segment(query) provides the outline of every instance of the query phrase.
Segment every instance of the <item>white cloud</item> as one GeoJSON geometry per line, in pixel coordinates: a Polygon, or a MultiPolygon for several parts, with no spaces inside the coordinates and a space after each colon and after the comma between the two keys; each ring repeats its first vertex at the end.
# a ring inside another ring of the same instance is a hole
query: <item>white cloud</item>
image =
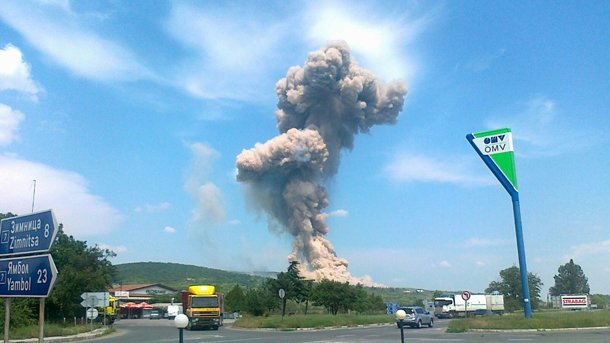
{"type": "Polygon", "coordinates": [[[237,219],[231,219],[233,220],[229,220],[228,223],[230,225],[237,225],[241,224],[241,221],[237,219]]]}
{"type": "Polygon", "coordinates": [[[347,217],[349,213],[347,210],[343,209],[340,209],[336,210],[326,214],[327,217],[347,217]]]}
{"type": "Polygon", "coordinates": [[[96,80],[107,81],[129,81],[143,79],[156,78],[148,69],[141,65],[136,56],[126,48],[87,29],[77,16],[64,10],[57,11],[57,6],[47,6],[25,2],[12,2],[2,1],[0,5],[0,19],[22,35],[26,40],[56,63],[66,68],[76,75],[96,80]]]}
{"type": "Polygon", "coordinates": [[[474,185],[488,185],[493,183],[490,177],[471,175],[467,170],[465,159],[461,159],[448,157],[443,159],[443,161],[420,155],[408,153],[400,153],[395,155],[390,163],[385,166],[383,170],[384,175],[391,180],[398,182],[424,182],[447,183],[474,185]]]}
{"type": "Polygon", "coordinates": [[[444,260],[442,261],[438,264],[439,267],[444,268],[451,268],[452,266],[448,261],[444,260]]]}
{"type": "Polygon", "coordinates": [[[163,212],[167,210],[172,206],[169,202],[163,202],[159,204],[144,204],[146,205],[136,207],[134,210],[137,213],[156,213],[163,212]]]}
{"type": "Polygon", "coordinates": [[[487,265],[488,264],[483,261],[476,261],[475,264],[478,267],[483,267],[487,265]]]}
{"type": "Polygon", "coordinates": [[[566,260],[572,258],[572,259],[584,256],[599,255],[606,254],[610,255],[610,239],[608,240],[600,241],[589,243],[577,245],[573,246],[569,248],[569,253],[565,257],[566,260]]]}
{"type": "Polygon", "coordinates": [[[176,229],[172,227],[168,226],[166,226],[163,230],[163,232],[170,234],[174,234],[176,231],[176,229]]]}
{"type": "Polygon", "coordinates": [[[493,247],[502,246],[510,243],[505,240],[499,239],[477,238],[471,238],[465,243],[465,247],[493,247]]]}
{"type": "Polygon", "coordinates": [[[13,90],[25,93],[31,96],[33,100],[37,100],[36,95],[42,90],[32,79],[30,73],[30,67],[24,60],[20,49],[8,43],[3,49],[0,49],[0,90],[13,90]]]}
{"type": "Polygon", "coordinates": [[[418,67],[414,57],[409,55],[404,49],[404,45],[413,43],[432,23],[438,14],[436,10],[431,10],[421,15],[402,16],[388,15],[389,8],[385,8],[381,11],[371,7],[358,6],[353,3],[346,3],[316,2],[310,4],[306,12],[305,27],[307,38],[311,43],[317,46],[325,45],[329,40],[342,40],[346,41],[359,60],[362,65],[371,70],[383,79],[389,79],[402,78],[411,81],[418,67]]]}
{"type": "Polygon", "coordinates": [[[205,231],[214,225],[225,221],[226,217],[220,189],[208,180],[213,161],[219,156],[218,152],[206,144],[200,143],[193,143],[188,146],[192,155],[192,165],[189,174],[185,183],[185,191],[193,198],[196,206],[191,215],[191,229],[196,231],[201,230],[205,231]]]}
{"type": "Polygon", "coordinates": [[[26,214],[31,212],[32,206],[33,180],[36,180],[35,210],[53,209],[58,223],[63,223],[65,232],[78,238],[86,236],[102,235],[113,231],[123,220],[122,215],[102,198],[91,193],[87,186],[87,181],[80,175],[76,173],[58,169],[39,163],[28,161],[9,155],[0,155],[0,189],[3,193],[0,197],[0,208],[5,212],[12,212],[18,214],[26,214]]]}
{"type": "Polygon", "coordinates": [[[463,68],[475,72],[482,72],[490,68],[493,63],[498,59],[504,55],[507,49],[498,49],[498,50],[491,52],[486,53],[472,59],[463,65],[463,68]]]}
{"type": "Polygon", "coordinates": [[[107,249],[112,251],[118,255],[124,253],[125,253],[128,251],[127,247],[123,245],[113,246],[103,243],[96,244],[96,246],[101,249],[107,249]]]}
{"type": "Polygon", "coordinates": [[[18,139],[18,134],[19,124],[23,121],[25,117],[23,113],[19,111],[14,110],[10,107],[1,103],[0,104],[0,146],[5,146],[9,144],[18,139]]]}
{"type": "Polygon", "coordinates": [[[577,151],[595,144],[599,137],[593,130],[585,127],[586,123],[572,121],[580,115],[575,113],[568,116],[562,115],[561,110],[555,101],[543,95],[537,95],[509,109],[487,121],[486,126],[491,129],[496,129],[500,127],[511,127],[515,144],[515,153],[521,157],[557,156],[567,152],[577,151]]]}
{"type": "MultiPolygon", "coordinates": [[[[174,4],[166,24],[168,33],[194,53],[190,60],[178,61],[182,71],[176,75],[178,84],[193,96],[210,99],[222,98],[237,99],[255,99],[259,96],[261,81],[269,67],[275,67],[273,56],[283,37],[287,35],[288,29],[283,23],[269,21],[263,16],[258,16],[254,21],[246,5],[244,8],[234,7],[229,10],[220,10],[212,8],[202,8],[179,2],[174,4]]],[[[274,80],[267,80],[272,88],[274,80]]]]}

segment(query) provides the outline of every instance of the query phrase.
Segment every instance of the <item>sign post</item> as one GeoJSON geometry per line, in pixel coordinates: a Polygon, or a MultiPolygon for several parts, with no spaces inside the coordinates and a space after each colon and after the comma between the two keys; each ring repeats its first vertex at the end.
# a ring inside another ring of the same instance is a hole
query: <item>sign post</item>
{"type": "Polygon", "coordinates": [[[465,302],[465,317],[468,317],[467,307],[468,303],[469,298],[470,300],[471,294],[469,291],[464,291],[461,293],[461,297],[465,302]]]}
{"type": "Polygon", "coordinates": [[[5,315],[4,342],[8,342],[9,335],[10,297],[40,297],[39,314],[39,342],[42,343],[44,339],[44,321],[45,299],[51,291],[57,277],[57,269],[50,254],[46,254],[53,243],[57,234],[57,225],[52,209],[27,215],[1,219],[0,224],[0,297],[5,297],[5,315]]]}
{"type": "Polygon", "coordinates": [[[532,318],[532,313],[528,281],[528,276],[525,253],[522,228],[518,186],[516,176],[513,147],[512,132],[509,128],[469,134],[465,137],[480,157],[510,195],[512,200],[520,272],[525,318],[532,318]]]}

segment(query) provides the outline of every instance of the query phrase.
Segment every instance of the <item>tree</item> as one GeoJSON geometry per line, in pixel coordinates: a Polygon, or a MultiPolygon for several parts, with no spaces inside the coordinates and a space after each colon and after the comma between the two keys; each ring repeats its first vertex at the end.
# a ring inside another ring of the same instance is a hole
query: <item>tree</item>
{"type": "Polygon", "coordinates": [[[239,311],[245,309],[245,301],[246,297],[241,287],[237,283],[226,295],[225,300],[225,304],[227,309],[232,312],[239,311]]]}
{"type": "Polygon", "coordinates": [[[261,296],[261,291],[255,288],[251,288],[246,291],[245,297],[245,310],[255,316],[261,316],[265,313],[266,307],[261,296]]]}
{"type": "MultiPolygon", "coordinates": [[[[489,293],[496,291],[504,295],[504,303],[506,311],[511,312],[519,309],[523,309],[523,299],[520,272],[519,267],[513,266],[500,271],[500,281],[492,281],[485,291],[489,293]]],[[[533,309],[539,308],[540,298],[541,287],[543,284],[540,278],[536,275],[530,272],[528,274],[528,281],[531,305],[533,309]]]]}
{"type": "Polygon", "coordinates": [[[355,303],[356,297],[355,291],[351,289],[349,283],[342,283],[325,279],[318,283],[313,289],[311,299],[316,305],[324,306],[330,314],[335,315],[341,310],[346,310],[353,309],[355,303]]]}
{"type": "Polygon", "coordinates": [[[567,263],[558,267],[558,274],[554,276],[555,283],[556,284],[549,289],[549,293],[554,296],[562,294],[579,294],[583,293],[587,294],[590,292],[590,288],[588,284],[588,280],[580,266],[574,263],[573,258],[567,263]]]}
{"type": "Polygon", "coordinates": [[[46,302],[47,311],[49,319],[61,319],[84,315],[84,308],[79,304],[82,300],[80,296],[84,291],[105,291],[112,286],[112,280],[115,273],[115,268],[108,259],[116,256],[112,251],[95,246],[91,247],[87,246],[86,241],[80,241],[64,233],[62,224],[60,223],[56,239],[50,251],[58,270],[58,277],[55,285],[46,302]]]}

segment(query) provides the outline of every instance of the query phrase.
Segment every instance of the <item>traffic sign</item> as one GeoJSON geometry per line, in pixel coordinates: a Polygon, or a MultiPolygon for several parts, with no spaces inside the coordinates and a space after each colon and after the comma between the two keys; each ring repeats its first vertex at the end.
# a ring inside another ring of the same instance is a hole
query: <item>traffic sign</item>
{"type": "Polygon", "coordinates": [[[470,299],[471,295],[472,294],[468,291],[463,291],[461,295],[461,296],[464,301],[468,301],[470,299]]]}
{"type": "Polygon", "coordinates": [[[280,294],[278,294],[281,299],[283,299],[285,297],[286,293],[284,289],[282,288],[277,292],[280,294]]]}
{"type": "Polygon", "coordinates": [[[8,218],[1,220],[0,231],[0,257],[4,256],[48,252],[57,234],[57,224],[52,210],[48,210],[27,215],[8,218]]]}
{"type": "Polygon", "coordinates": [[[91,320],[97,318],[99,314],[97,309],[93,308],[89,308],[86,312],[87,316],[88,317],[86,318],[91,320]]]}
{"type": "Polygon", "coordinates": [[[98,307],[109,306],[109,296],[110,296],[109,292],[85,292],[80,295],[83,300],[80,304],[84,307],[98,307]]]}
{"type": "Polygon", "coordinates": [[[45,253],[44,255],[8,258],[0,260],[0,297],[47,297],[55,284],[57,276],[57,270],[51,255],[45,253]]]}

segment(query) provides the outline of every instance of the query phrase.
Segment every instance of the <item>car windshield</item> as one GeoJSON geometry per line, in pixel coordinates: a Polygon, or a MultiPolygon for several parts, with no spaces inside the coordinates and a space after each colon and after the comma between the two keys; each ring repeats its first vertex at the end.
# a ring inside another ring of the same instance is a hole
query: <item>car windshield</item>
{"type": "Polygon", "coordinates": [[[218,302],[217,297],[193,297],[192,300],[192,307],[197,308],[211,308],[218,307],[218,302]]]}
{"type": "Polygon", "coordinates": [[[406,314],[413,314],[414,312],[413,308],[400,308],[406,312],[406,314]]]}
{"type": "Polygon", "coordinates": [[[435,300],[434,302],[434,306],[437,307],[449,305],[453,304],[452,303],[452,301],[450,300],[435,300]]]}

